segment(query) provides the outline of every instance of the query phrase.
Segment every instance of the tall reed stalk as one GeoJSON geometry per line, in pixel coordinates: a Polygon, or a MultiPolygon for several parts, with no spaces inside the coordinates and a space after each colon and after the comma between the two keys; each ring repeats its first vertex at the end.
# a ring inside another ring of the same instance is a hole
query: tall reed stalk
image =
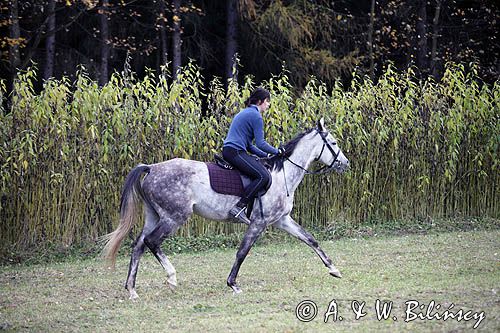
{"type": "MultiPolygon", "coordinates": [[[[166,73],[149,73],[140,81],[129,71],[113,75],[109,83],[102,88],[81,68],[74,84],[65,79],[46,81],[40,94],[34,92],[35,69],[20,73],[15,82],[10,109],[0,109],[0,220],[0,239],[3,248],[24,247],[44,241],[68,245],[84,240],[92,240],[112,230],[117,221],[120,191],[125,176],[137,163],[153,163],[176,157],[210,161],[213,153],[219,151],[232,116],[242,108],[243,102],[257,84],[248,76],[241,85],[232,80],[226,91],[217,77],[205,88],[199,69],[190,63],[172,84],[166,73]]],[[[478,78],[474,67],[467,71],[460,65],[450,64],[441,81],[417,80],[412,70],[397,73],[390,66],[376,84],[368,78],[355,76],[348,88],[338,83],[330,89],[313,78],[299,96],[295,96],[286,71],[263,83],[272,91],[272,105],[265,119],[268,140],[275,145],[281,144],[315,123],[323,115],[351,163],[351,171],[343,176],[307,177],[297,193],[294,215],[306,226],[334,227],[346,221],[354,224],[369,220],[376,221],[461,215],[499,217],[499,168],[498,149],[500,138],[500,84],[486,85],[478,78]]],[[[196,218],[180,231],[184,235],[228,234],[243,229],[233,224],[213,223],[196,218]]],[[[0,98],[5,99],[5,84],[0,80],[0,98]]]]}

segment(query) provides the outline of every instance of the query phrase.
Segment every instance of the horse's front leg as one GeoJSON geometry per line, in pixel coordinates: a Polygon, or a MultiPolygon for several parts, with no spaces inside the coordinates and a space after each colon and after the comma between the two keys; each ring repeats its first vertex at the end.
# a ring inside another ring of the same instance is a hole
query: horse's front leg
{"type": "Polygon", "coordinates": [[[239,249],[236,255],[236,259],[233,265],[230,273],[227,280],[227,285],[232,288],[234,293],[239,293],[242,291],[236,283],[236,279],[241,265],[245,259],[250,249],[266,227],[265,221],[253,221],[249,226],[240,245],[239,249]]]}
{"type": "Polygon", "coordinates": [[[329,269],[329,273],[333,276],[339,278],[342,276],[340,272],[333,264],[331,260],[319,246],[318,243],[313,236],[306,231],[298,224],[288,215],[286,215],[272,225],[285,231],[299,239],[305,243],[313,249],[321,259],[325,265],[329,269]]]}

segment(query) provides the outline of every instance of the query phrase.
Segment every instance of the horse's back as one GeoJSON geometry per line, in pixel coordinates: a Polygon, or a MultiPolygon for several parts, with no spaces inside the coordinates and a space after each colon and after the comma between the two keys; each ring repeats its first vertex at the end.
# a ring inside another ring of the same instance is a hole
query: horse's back
{"type": "Polygon", "coordinates": [[[171,173],[186,172],[195,172],[200,169],[204,167],[205,163],[203,162],[188,159],[178,158],[168,160],[150,165],[151,169],[157,172],[167,172],[171,173]]]}
{"type": "Polygon", "coordinates": [[[208,183],[208,172],[205,163],[197,161],[177,158],[150,165],[151,170],[147,176],[145,177],[142,185],[145,192],[154,196],[165,195],[169,193],[190,193],[193,189],[193,183],[196,181],[204,181],[205,178],[208,183]]]}
{"type": "Polygon", "coordinates": [[[206,218],[214,220],[223,220],[227,218],[227,213],[232,206],[236,203],[239,197],[229,195],[219,194],[212,190],[209,177],[208,168],[205,162],[177,158],[167,161],[150,165],[151,170],[148,176],[146,176],[142,185],[145,193],[152,199],[156,208],[171,214],[180,211],[189,213],[193,212],[206,218]]]}
{"type": "Polygon", "coordinates": [[[173,159],[150,165],[151,170],[148,176],[144,180],[143,186],[150,186],[155,183],[158,185],[168,183],[172,186],[172,183],[181,183],[185,185],[191,180],[205,177],[207,174],[207,169],[205,163],[197,161],[179,158],[175,158],[173,159]]]}

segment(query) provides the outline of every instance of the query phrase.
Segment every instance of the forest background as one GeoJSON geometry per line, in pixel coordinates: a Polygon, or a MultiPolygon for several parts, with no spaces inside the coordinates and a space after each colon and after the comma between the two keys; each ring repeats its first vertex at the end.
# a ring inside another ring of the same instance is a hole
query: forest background
{"type": "Polygon", "coordinates": [[[28,1],[8,0],[1,7],[1,77],[7,80],[7,90],[11,91],[12,81],[18,70],[24,70],[35,63],[39,69],[36,79],[37,87],[41,89],[43,79],[67,77],[74,80],[79,65],[84,65],[91,77],[104,85],[114,71],[122,71],[127,57],[131,58],[130,69],[142,78],[149,68],[158,72],[166,69],[175,77],[180,67],[194,59],[209,85],[210,77],[217,76],[225,80],[236,75],[241,79],[249,73],[259,82],[281,72],[284,65],[290,72],[292,84],[300,90],[312,75],[329,86],[339,79],[345,83],[350,81],[354,68],[374,79],[383,74],[384,66],[392,61],[397,68],[417,67],[419,75],[441,78],[446,62],[467,63],[474,62],[478,64],[479,76],[489,83],[497,80],[500,74],[498,28],[500,6],[497,1],[479,0],[378,0],[337,1],[317,0],[225,0],[211,1],[155,0],[151,1],[131,0],[32,0],[28,1]],[[240,60],[235,70],[236,53],[240,60]]]}
{"type": "MultiPolygon", "coordinates": [[[[384,226],[407,230],[427,230],[446,217],[445,228],[474,229],[486,221],[497,229],[499,212],[500,73],[498,33],[499,5],[494,1],[415,0],[318,1],[133,1],[25,1],[11,0],[2,4],[0,82],[0,258],[19,258],[21,249],[33,249],[35,244],[68,246],[96,239],[116,227],[121,186],[128,171],[139,163],[153,163],[176,157],[209,160],[220,148],[231,119],[257,84],[270,88],[274,102],[265,118],[267,139],[276,146],[311,126],[323,115],[353,166],[345,176],[306,178],[297,195],[294,215],[305,227],[322,229],[328,238],[351,233],[352,228],[384,226]]],[[[233,224],[219,224],[195,219],[179,232],[183,236],[210,236],[213,242],[227,242],[213,237],[238,234],[243,229],[233,224]]]]}

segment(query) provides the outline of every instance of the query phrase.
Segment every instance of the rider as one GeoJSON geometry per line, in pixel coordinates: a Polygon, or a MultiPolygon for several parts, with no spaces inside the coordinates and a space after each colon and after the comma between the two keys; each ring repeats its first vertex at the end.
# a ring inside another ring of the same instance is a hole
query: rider
{"type": "Polygon", "coordinates": [[[224,158],[245,175],[253,180],[246,188],[239,202],[230,210],[229,214],[234,218],[242,222],[249,224],[250,222],[244,214],[245,208],[251,199],[263,188],[270,182],[270,175],[266,168],[259,161],[256,157],[249,154],[249,152],[260,157],[266,157],[277,154],[284,154],[284,148],[278,149],[265,142],[264,135],[262,113],[268,110],[270,103],[270,92],[262,88],[256,88],[245,102],[246,107],[233,117],[226,139],[224,141],[222,154],[224,158]],[[252,143],[255,139],[255,145],[252,143]]]}

